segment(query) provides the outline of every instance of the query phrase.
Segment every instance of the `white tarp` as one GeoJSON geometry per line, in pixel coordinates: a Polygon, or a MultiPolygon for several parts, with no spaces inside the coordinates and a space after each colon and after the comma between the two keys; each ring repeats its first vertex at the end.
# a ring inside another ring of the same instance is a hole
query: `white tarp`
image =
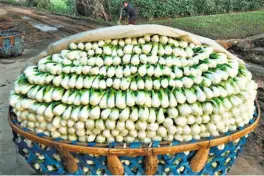
{"type": "Polygon", "coordinates": [[[242,65],[244,62],[229,52],[215,41],[204,37],[200,36],[181,30],[165,26],[153,24],[147,24],[145,25],[130,25],[116,26],[97,29],[84,32],[76,34],[60,40],[56,42],[49,45],[48,48],[37,56],[30,59],[26,64],[26,66],[34,64],[37,64],[38,60],[44,57],[52,54],[57,53],[64,49],[68,49],[69,44],[72,42],[76,43],[83,42],[97,41],[107,39],[115,39],[129,37],[137,37],[142,36],[145,34],[155,34],[164,35],[177,38],[180,38],[186,41],[191,42],[197,44],[201,44],[208,45],[214,48],[214,51],[223,53],[227,54],[230,59],[238,59],[242,65]]]}

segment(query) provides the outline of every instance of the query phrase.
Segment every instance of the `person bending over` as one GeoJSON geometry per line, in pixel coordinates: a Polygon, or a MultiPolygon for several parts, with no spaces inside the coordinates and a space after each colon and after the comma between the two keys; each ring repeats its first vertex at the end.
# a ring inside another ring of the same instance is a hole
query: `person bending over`
{"type": "Polygon", "coordinates": [[[123,4],[124,8],[123,6],[122,12],[123,11],[126,13],[121,13],[119,20],[119,24],[120,22],[121,21],[123,16],[128,16],[128,24],[134,24],[132,25],[136,24],[137,16],[137,15],[136,11],[132,5],[131,5],[126,1],[124,1],[123,4]]]}

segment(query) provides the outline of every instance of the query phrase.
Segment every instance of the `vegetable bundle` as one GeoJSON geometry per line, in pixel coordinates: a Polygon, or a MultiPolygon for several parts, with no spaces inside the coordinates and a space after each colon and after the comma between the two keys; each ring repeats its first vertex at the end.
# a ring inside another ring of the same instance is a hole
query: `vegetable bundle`
{"type": "Polygon", "coordinates": [[[158,35],[145,35],[141,37],[106,40],[76,44],[71,42],[68,50],[63,50],[59,53],[51,55],[40,60],[37,66],[29,66],[15,83],[14,89],[11,93],[10,103],[22,127],[26,127],[38,133],[43,133],[54,138],[60,138],[73,141],[105,143],[116,142],[130,143],[136,141],[147,143],[154,141],[170,141],[174,140],[185,141],[196,140],[211,136],[218,136],[229,131],[234,131],[250,122],[253,116],[257,85],[252,79],[252,75],[245,67],[236,60],[228,58],[226,54],[213,51],[213,47],[186,42],[178,38],[158,35]]]}

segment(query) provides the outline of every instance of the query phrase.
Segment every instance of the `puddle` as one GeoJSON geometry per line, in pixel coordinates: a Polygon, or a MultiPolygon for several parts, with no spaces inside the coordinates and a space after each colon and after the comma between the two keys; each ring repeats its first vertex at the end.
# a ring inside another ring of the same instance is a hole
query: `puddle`
{"type": "Polygon", "coordinates": [[[50,26],[43,24],[36,24],[32,26],[40,30],[46,32],[51,31],[55,31],[58,29],[55,27],[50,26]]]}
{"type": "Polygon", "coordinates": [[[35,28],[40,30],[44,32],[54,31],[58,30],[58,28],[64,27],[61,25],[57,25],[59,26],[55,27],[41,23],[38,21],[31,18],[27,16],[23,16],[22,19],[26,20],[29,23],[35,28]]]}
{"type": "Polygon", "coordinates": [[[28,17],[26,17],[28,16],[23,16],[22,19],[27,20],[32,19],[28,17]]]}
{"type": "Polygon", "coordinates": [[[24,55],[26,53],[30,53],[38,50],[34,49],[25,49],[24,51],[24,55]]]}

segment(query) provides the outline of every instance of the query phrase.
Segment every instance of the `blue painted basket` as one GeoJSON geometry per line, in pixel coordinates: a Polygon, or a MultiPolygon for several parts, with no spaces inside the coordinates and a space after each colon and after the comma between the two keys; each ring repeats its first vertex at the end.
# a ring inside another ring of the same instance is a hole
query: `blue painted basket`
{"type": "Polygon", "coordinates": [[[38,173],[52,175],[62,174],[81,175],[145,175],[200,175],[204,174],[208,175],[217,174],[225,175],[234,163],[236,158],[241,151],[247,139],[249,133],[255,129],[260,119],[260,109],[257,103],[257,109],[250,124],[233,133],[228,133],[224,136],[185,143],[181,143],[177,141],[169,142],[153,142],[151,145],[147,146],[138,142],[133,143],[128,146],[116,143],[112,143],[106,146],[101,144],[91,143],[81,143],[49,138],[43,134],[37,134],[26,128],[22,128],[10,108],[9,121],[13,131],[14,136],[13,141],[17,146],[19,152],[38,173]]]}
{"type": "Polygon", "coordinates": [[[0,55],[1,59],[2,57],[6,58],[9,57],[18,56],[22,54],[24,50],[24,42],[23,38],[24,38],[23,32],[19,31],[11,30],[2,30],[4,31],[0,31],[0,55]]]}

